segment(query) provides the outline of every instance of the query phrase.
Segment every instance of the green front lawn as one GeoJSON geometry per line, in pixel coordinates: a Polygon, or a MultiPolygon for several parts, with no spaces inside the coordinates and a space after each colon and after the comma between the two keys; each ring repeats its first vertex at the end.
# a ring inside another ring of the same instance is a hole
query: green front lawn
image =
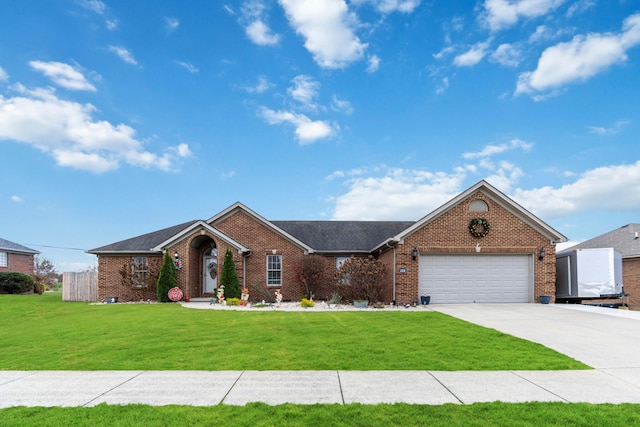
{"type": "Polygon", "coordinates": [[[425,311],[413,312],[391,310],[362,312],[289,312],[266,310],[231,311],[186,309],[176,304],[92,304],[62,302],[60,292],[41,295],[0,295],[0,369],[7,370],[395,370],[528,370],[589,369],[585,365],[545,347],[438,313],[425,311]]]}
{"type": "Polygon", "coordinates": [[[521,404],[487,403],[468,405],[448,405],[433,406],[400,404],[392,405],[289,405],[271,406],[255,403],[244,407],[228,406],[199,407],[179,406],[154,407],[145,405],[102,405],[92,408],[18,408],[0,409],[0,422],[5,427],[27,427],[107,426],[112,427],[135,426],[252,426],[328,426],[332,427],[371,426],[449,426],[453,427],[494,426],[516,427],[521,426],[631,426],[640,424],[640,405],[604,405],[549,403],[525,403],[521,404]]]}

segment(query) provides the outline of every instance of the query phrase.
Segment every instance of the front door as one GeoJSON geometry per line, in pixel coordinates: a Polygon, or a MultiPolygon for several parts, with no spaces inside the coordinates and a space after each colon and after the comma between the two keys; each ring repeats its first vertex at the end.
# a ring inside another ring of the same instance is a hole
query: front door
{"type": "Polygon", "coordinates": [[[217,256],[208,255],[204,256],[203,263],[203,292],[207,294],[214,294],[217,287],[217,256]]]}

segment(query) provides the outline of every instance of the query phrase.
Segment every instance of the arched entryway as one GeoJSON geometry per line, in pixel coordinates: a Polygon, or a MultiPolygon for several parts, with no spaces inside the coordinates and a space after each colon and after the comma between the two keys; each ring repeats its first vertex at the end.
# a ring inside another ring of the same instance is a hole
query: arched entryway
{"type": "Polygon", "coordinates": [[[190,244],[190,257],[194,262],[190,265],[189,278],[192,297],[210,297],[216,294],[218,270],[218,252],[216,243],[209,235],[200,235],[193,239],[190,244]]]}
{"type": "Polygon", "coordinates": [[[203,294],[212,294],[216,292],[218,275],[218,270],[217,249],[214,245],[210,251],[206,251],[204,252],[202,264],[203,264],[203,294]]]}

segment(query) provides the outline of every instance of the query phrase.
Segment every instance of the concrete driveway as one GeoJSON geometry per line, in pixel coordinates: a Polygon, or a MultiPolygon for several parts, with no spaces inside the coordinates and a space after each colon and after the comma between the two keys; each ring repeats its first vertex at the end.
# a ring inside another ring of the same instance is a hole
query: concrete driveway
{"type": "MultiPolygon", "coordinates": [[[[571,357],[597,369],[609,369],[640,368],[640,312],[599,307],[567,304],[442,304],[428,306],[433,310],[473,323],[541,344],[571,357]]],[[[636,383],[640,384],[640,375],[636,383]]]]}

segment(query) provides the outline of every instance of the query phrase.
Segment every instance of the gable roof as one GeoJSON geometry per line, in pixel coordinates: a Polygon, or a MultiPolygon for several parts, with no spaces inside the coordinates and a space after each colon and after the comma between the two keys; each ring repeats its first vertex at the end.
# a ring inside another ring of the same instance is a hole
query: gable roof
{"type": "Polygon", "coordinates": [[[158,252],[158,250],[153,250],[157,245],[171,238],[185,229],[197,221],[194,220],[146,234],[117,242],[87,251],[89,253],[95,254],[124,252],[129,253],[151,253],[158,252]]]}
{"type": "Polygon", "coordinates": [[[346,253],[359,252],[370,253],[383,241],[412,225],[415,221],[294,221],[271,221],[274,225],[307,244],[319,252],[342,252],[346,253]]]}
{"type": "Polygon", "coordinates": [[[307,253],[314,253],[314,248],[276,225],[274,221],[269,221],[239,202],[236,203],[207,220],[206,222],[211,225],[215,225],[215,223],[227,218],[232,215],[240,211],[252,218],[277,234],[278,234],[291,241],[300,247],[307,253]]]}
{"type": "Polygon", "coordinates": [[[151,250],[157,251],[161,251],[165,248],[170,246],[191,235],[199,230],[206,230],[215,236],[226,242],[237,249],[241,253],[246,253],[251,252],[250,249],[238,242],[232,239],[202,220],[194,222],[176,234],[154,246],[151,250]]]}
{"type": "Polygon", "coordinates": [[[567,238],[562,234],[551,227],[524,208],[485,181],[482,180],[450,200],[446,203],[419,220],[412,226],[394,236],[391,240],[396,241],[401,241],[408,236],[436,218],[448,211],[462,201],[476,192],[480,191],[511,213],[531,226],[554,243],[566,242],[567,238]]]}
{"type": "Polygon", "coordinates": [[[326,253],[370,253],[391,243],[399,242],[423,226],[446,212],[474,193],[480,191],[555,243],[567,241],[566,237],[490,185],[485,181],[482,180],[416,222],[412,221],[268,221],[238,201],[206,221],[195,220],[111,244],[87,251],[94,254],[119,253],[156,253],[200,229],[205,229],[234,246],[241,252],[249,252],[251,248],[233,240],[214,227],[217,223],[239,212],[243,213],[272,231],[297,245],[307,253],[321,252],[326,253]]]}
{"type": "Polygon", "coordinates": [[[576,245],[566,248],[565,251],[570,251],[578,249],[605,248],[611,247],[620,252],[623,258],[633,258],[640,257],[640,224],[636,223],[631,223],[588,240],[576,245]]]}
{"type": "Polygon", "coordinates": [[[2,251],[18,253],[31,254],[39,254],[40,252],[22,245],[7,240],[0,237],[0,250],[2,251]]]}

